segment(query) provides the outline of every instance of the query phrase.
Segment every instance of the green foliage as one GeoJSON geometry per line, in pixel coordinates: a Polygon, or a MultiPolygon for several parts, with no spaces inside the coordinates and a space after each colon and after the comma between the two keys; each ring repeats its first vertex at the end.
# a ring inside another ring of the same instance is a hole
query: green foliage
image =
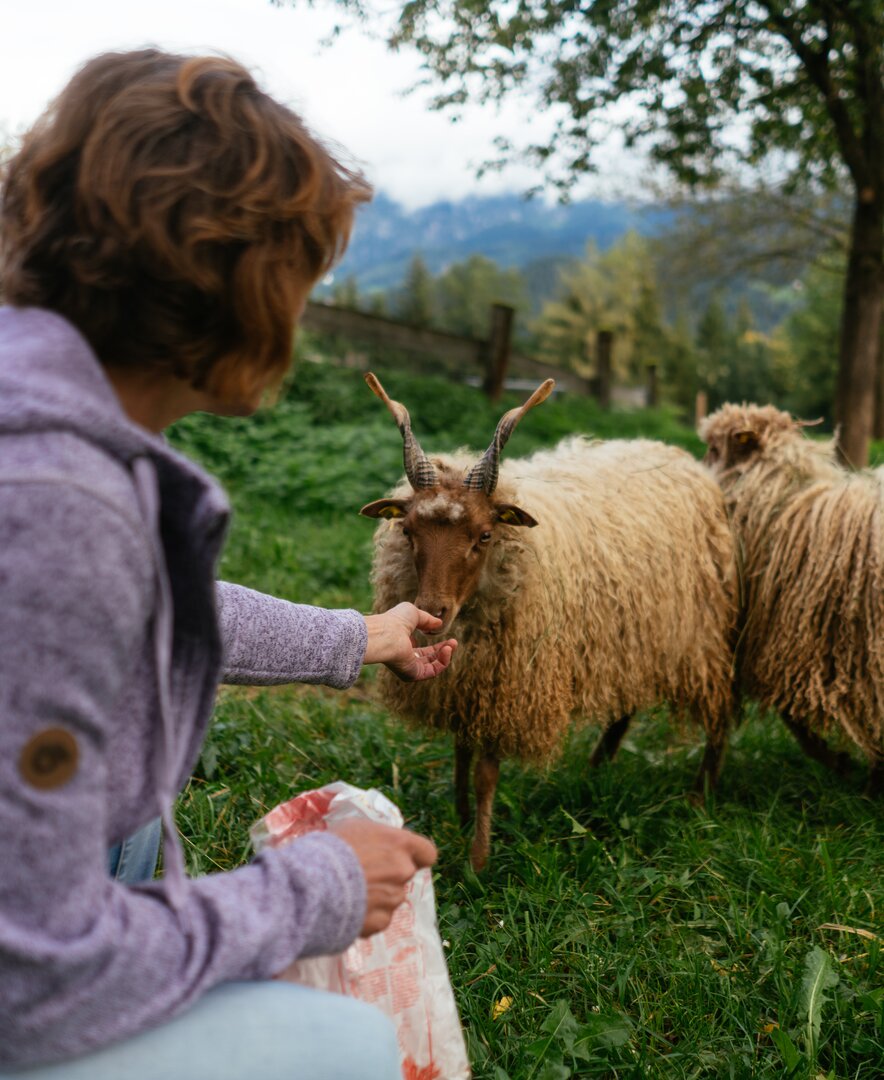
{"type": "Polygon", "coordinates": [[[710,410],[726,402],[743,401],[780,403],[782,398],[781,388],[774,376],[772,350],[767,338],[754,329],[750,312],[745,304],[741,305],[734,320],[729,319],[719,294],[715,294],[700,318],[696,332],[697,377],[698,386],[707,392],[710,410]]]}
{"type": "Polygon", "coordinates": [[[398,317],[405,322],[418,326],[429,326],[434,320],[435,308],[433,278],[425,262],[418,254],[413,257],[399,294],[396,307],[398,317]]]}
{"type": "Polygon", "coordinates": [[[844,282],[843,265],[840,261],[813,267],[801,283],[802,300],[799,307],[786,319],[777,334],[778,362],[780,377],[785,388],[784,406],[799,416],[813,418],[822,416],[831,427],[834,419],[833,412],[839,348],[839,338],[844,282]]]}
{"type": "Polygon", "coordinates": [[[463,262],[453,264],[438,277],[435,284],[435,292],[439,326],[448,331],[482,339],[489,336],[489,309],[493,303],[507,304],[520,311],[527,311],[528,303],[524,282],[516,269],[502,269],[483,255],[474,255],[463,262]]]}
{"type": "MultiPolygon", "coordinates": [[[[327,364],[302,363],[277,404],[246,420],[198,415],[180,421],[169,433],[174,446],[199,460],[230,489],[245,491],[251,499],[269,498],[284,503],[292,513],[326,515],[358,508],[390,486],[402,472],[402,438],[385,408],[366,386],[361,373],[327,364]]],[[[415,432],[428,453],[448,451],[464,446],[484,451],[503,412],[526,398],[527,394],[508,393],[494,406],[476,389],[437,377],[415,376],[379,368],[377,372],[391,396],[407,405],[415,432]]],[[[603,411],[589,398],[562,394],[529,413],[519,427],[509,453],[524,454],[577,432],[600,438],[646,436],[674,441],[696,453],[702,452],[701,442],[666,410],[625,413],[603,411]]]]}
{"type": "Polygon", "coordinates": [[[802,982],[802,1008],[806,1018],[806,1032],[805,1045],[810,1062],[815,1064],[822,1025],[822,1011],[827,1002],[826,991],[838,986],[839,978],[833,969],[831,957],[817,945],[805,957],[804,972],[802,982]]]}
{"type": "Polygon", "coordinates": [[[542,357],[585,375],[594,371],[596,335],[602,330],[614,333],[614,370],[621,381],[635,381],[643,376],[642,364],[659,360],[662,334],[654,271],[648,242],[635,233],[628,233],[620,242],[603,252],[590,242],[583,260],[563,269],[559,277],[558,299],[545,304],[536,325],[542,357]]]}
{"type": "MultiPolygon", "coordinates": [[[[595,166],[597,150],[614,122],[630,146],[640,139],[677,178],[690,184],[715,183],[736,160],[755,167],[775,155],[779,172],[789,165],[797,185],[816,179],[835,186],[845,159],[854,173],[861,164],[874,167],[859,141],[872,128],[880,139],[882,125],[875,88],[881,72],[884,14],[877,0],[816,1],[793,5],[737,0],[715,0],[699,6],[676,0],[608,0],[575,6],[568,0],[548,0],[532,5],[483,0],[464,5],[453,0],[411,0],[401,5],[391,45],[412,44],[441,85],[435,106],[455,109],[467,99],[498,100],[514,92],[533,92],[542,111],[560,115],[551,137],[529,148],[502,137],[497,143],[504,161],[521,151],[561,186],[595,166]],[[735,120],[748,132],[744,141],[733,137],[735,120]]],[[[348,6],[364,10],[372,5],[365,0],[345,0],[348,6]]]]}
{"type": "Polygon", "coordinates": [[[339,306],[356,310],[360,307],[360,300],[357,281],[354,275],[349,275],[342,280],[334,282],[331,293],[333,303],[339,306]]]}
{"type": "Polygon", "coordinates": [[[540,773],[505,762],[498,792],[491,864],[479,878],[468,868],[468,840],[456,821],[452,796],[452,752],[449,742],[401,727],[373,702],[373,681],[366,677],[346,694],[305,687],[223,691],[199,770],[178,802],[178,819],[193,874],[234,867],[248,859],[248,828],[260,815],[296,792],[341,778],[381,790],[401,806],[410,826],[433,836],[441,853],[435,876],[439,923],[477,1080],[536,1080],[540,1077],[623,1077],[631,1080],[814,1079],[819,1075],[877,1080],[884,1055],[884,952],[879,941],[821,928],[828,923],[879,931],[884,892],[879,868],[884,822],[861,792],[862,777],[840,784],[804,757],[778,722],[752,713],[735,737],[719,792],[702,811],[683,798],[700,757],[696,733],[673,733],[662,715],[645,717],[629,735],[615,763],[589,773],[590,733],[574,735],[554,769],[540,773]],[[818,950],[839,978],[822,999],[804,982],[818,950]],[[819,1017],[814,1069],[806,1047],[810,1017],[819,1017]]]}

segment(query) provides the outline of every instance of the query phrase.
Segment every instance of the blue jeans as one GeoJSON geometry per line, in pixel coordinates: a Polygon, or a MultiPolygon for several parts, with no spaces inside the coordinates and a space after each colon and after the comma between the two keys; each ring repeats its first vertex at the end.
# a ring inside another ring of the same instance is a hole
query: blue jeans
{"type": "Polygon", "coordinates": [[[70,1062],[0,1074],[16,1080],[401,1080],[397,1039],[390,1020],[374,1006],[338,995],[281,982],[225,984],[209,992],[187,1012],[157,1028],[70,1062]]]}
{"type": "MultiPolygon", "coordinates": [[[[392,1022],[375,1007],[338,995],[281,982],[227,983],[207,993],[189,1011],[159,1027],[69,1062],[0,1074],[2,1080],[200,1080],[400,1080],[399,1050],[392,1022]]],[[[153,878],[159,847],[161,826],[158,818],[109,851],[109,874],[120,882],[131,884],[153,878]]]]}
{"type": "Polygon", "coordinates": [[[158,858],[161,834],[161,820],[157,818],[134,834],[110,849],[108,855],[108,870],[111,877],[124,884],[133,884],[145,881],[149,881],[153,878],[158,858]]]}

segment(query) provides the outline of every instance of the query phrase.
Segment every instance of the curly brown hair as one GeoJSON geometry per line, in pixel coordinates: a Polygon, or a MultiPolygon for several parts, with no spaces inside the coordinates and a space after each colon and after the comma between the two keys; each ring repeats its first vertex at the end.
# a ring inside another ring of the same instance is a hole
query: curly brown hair
{"type": "Polygon", "coordinates": [[[99,55],[84,65],[24,139],[21,149],[8,164],[0,208],[0,253],[5,300],[15,305],[43,307],[60,313],[80,330],[104,365],[167,371],[225,399],[242,400],[283,375],[290,362],[294,324],[305,292],[333,265],[346,246],[356,206],[370,198],[371,190],[361,173],[343,165],[309,132],[299,117],[259,89],[247,69],[223,56],[189,57],[148,49],[99,55]]]}

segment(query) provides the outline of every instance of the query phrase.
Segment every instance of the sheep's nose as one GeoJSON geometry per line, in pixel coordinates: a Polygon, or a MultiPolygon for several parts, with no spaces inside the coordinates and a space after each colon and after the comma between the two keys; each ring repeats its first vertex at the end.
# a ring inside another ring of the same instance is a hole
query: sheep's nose
{"type": "Polygon", "coordinates": [[[441,620],[444,624],[451,610],[450,605],[442,604],[437,601],[431,600],[425,600],[420,597],[415,601],[416,606],[441,620]]]}

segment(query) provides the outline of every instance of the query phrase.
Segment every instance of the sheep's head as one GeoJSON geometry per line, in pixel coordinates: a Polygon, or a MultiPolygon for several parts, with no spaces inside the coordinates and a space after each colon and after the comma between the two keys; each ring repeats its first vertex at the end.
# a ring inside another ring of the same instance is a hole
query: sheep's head
{"type": "Polygon", "coordinates": [[[738,474],[752,466],[771,444],[798,432],[803,425],[788,414],[772,406],[740,405],[726,404],[701,422],[699,434],[708,447],[704,461],[717,475],[732,471],[738,474]]]}
{"type": "Polygon", "coordinates": [[[476,591],[496,530],[502,527],[533,527],[539,523],[525,510],[495,498],[500,452],[516,424],[528,410],[546,399],[555,383],[547,379],[522,406],[505,414],[484,457],[464,474],[431,462],[422,451],[411,430],[408,412],[402,405],[389,399],[376,377],[370,373],[365,378],[374,393],[386,403],[403,435],[405,470],[413,491],[407,498],[386,498],[365,505],[359,513],[375,519],[388,519],[401,530],[411,549],[418,580],[418,593],[413,602],[443,620],[442,634],[446,634],[461,608],[476,591]]]}

